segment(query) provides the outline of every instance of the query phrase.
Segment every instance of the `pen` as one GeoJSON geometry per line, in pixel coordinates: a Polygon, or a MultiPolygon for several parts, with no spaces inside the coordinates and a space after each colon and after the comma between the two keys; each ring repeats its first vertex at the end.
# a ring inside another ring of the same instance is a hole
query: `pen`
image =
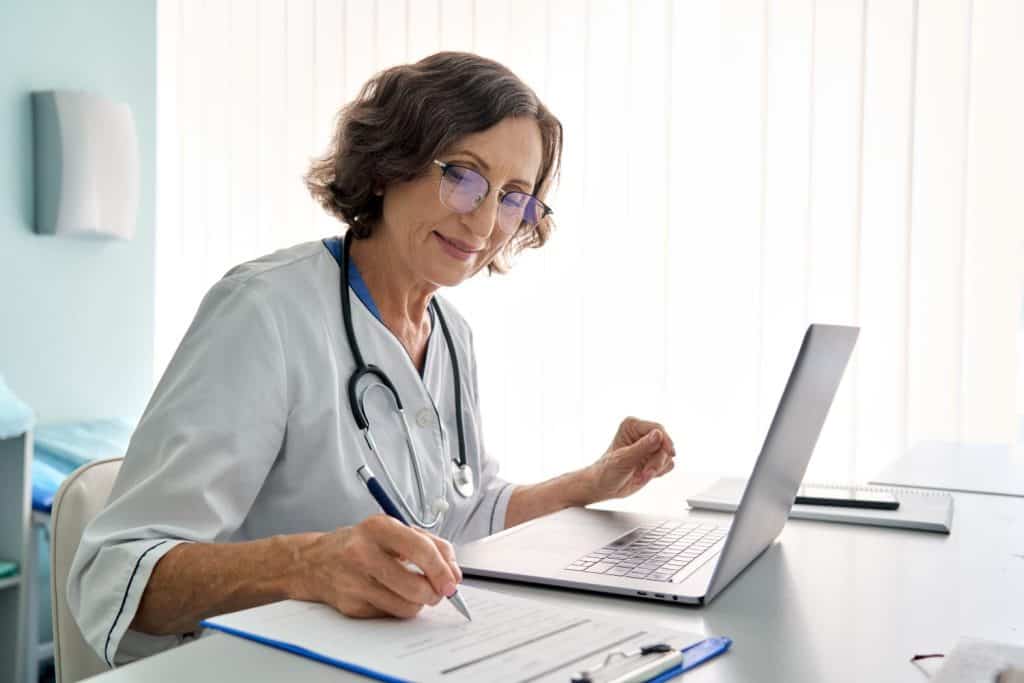
{"type": "MultiPolygon", "coordinates": [[[[406,526],[410,526],[404,517],[387,495],[384,489],[376,479],[371,470],[364,464],[357,469],[357,473],[368,489],[370,493],[386,514],[397,520],[406,526]]],[[[468,621],[472,621],[472,617],[464,600],[457,590],[447,598],[468,621]]]]}

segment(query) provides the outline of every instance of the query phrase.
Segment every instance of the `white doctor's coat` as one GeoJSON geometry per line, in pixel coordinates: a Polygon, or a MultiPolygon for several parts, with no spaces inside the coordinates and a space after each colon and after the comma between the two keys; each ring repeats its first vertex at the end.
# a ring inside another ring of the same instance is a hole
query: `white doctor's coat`
{"type": "MultiPolygon", "coordinates": [[[[354,524],[381,511],[355,472],[364,458],[384,484],[379,465],[369,452],[352,416],[345,388],[355,365],[344,334],[339,295],[339,264],[320,241],[294,247],[236,267],[209,291],[152,397],[133,437],[107,506],[86,529],[71,570],[68,587],[69,605],[87,641],[108,665],[121,664],[177,644],[182,638],[151,636],[128,630],[154,566],[167,551],[181,542],[236,542],[298,532],[325,531],[354,524]]],[[[477,482],[476,496],[465,500],[451,488],[450,466],[458,451],[452,371],[443,333],[435,328],[430,335],[422,380],[401,344],[350,290],[354,330],[366,363],[378,365],[389,375],[403,402],[420,461],[429,501],[436,497],[442,477],[452,506],[436,534],[457,543],[501,531],[513,486],[497,478],[498,464],[484,453],[471,331],[463,318],[440,298],[460,365],[466,453],[477,482]]],[[[401,429],[383,391],[369,393],[367,412],[376,445],[407,500],[418,509],[420,503],[401,429]]]]}

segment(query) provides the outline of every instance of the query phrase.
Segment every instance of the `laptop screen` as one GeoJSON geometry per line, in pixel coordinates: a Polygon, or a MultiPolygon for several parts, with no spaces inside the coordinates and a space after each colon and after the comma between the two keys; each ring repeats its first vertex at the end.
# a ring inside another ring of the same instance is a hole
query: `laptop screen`
{"type": "Polygon", "coordinates": [[[814,324],[808,328],[759,455],[742,497],[706,597],[710,599],[771,544],[783,528],[857,339],[859,327],[814,324]]]}

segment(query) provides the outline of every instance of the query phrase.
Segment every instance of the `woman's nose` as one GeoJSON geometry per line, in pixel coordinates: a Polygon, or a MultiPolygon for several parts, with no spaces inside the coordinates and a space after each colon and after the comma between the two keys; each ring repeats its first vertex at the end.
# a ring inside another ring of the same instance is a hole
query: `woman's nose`
{"type": "Polygon", "coordinates": [[[496,190],[486,195],[474,210],[462,215],[463,222],[473,234],[483,239],[487,239],[497,226],[499,201],[496,190]]]}

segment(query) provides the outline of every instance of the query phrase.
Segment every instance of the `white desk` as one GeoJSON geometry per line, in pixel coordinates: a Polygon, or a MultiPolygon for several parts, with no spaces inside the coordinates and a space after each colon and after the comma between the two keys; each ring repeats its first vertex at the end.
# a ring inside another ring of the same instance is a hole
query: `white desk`
{"type": "Polygon", "coordinates": [[[945,442],[919,442],[904,456],[892,463],[872,479],[872,484],[906,486],[944,490],[1017,496],[1024,497],[1024,440],[1017,445],[945,442]]]}
{"type": "MultiPolygon", "coordinates": [[[[732,651],[687,675],[686,681],[787,681],[792,683],[830,681],[925,681],[908,659],[915,653],[950,651],[959,636],[966,635],[1024,644],[1024,498],[957,494],[952,535],[790,520],[778,541],[707,607],[697,608],[471,579],[470,585],[622,615],[661,621],[687,631],[733,637],[732,651]]],[[[98,683],[157,681],[199,683],[231,680],[318,683],[367,680],[352,674],[233,637],[217,634],[92,679],[98,683]]],[[[684,507],[684,497],[714,481],[679,471],[618,506],[625,509],[655,509],[667,514],[684,507]]],[[[729,515],[701,512],[695,518],[724,520],[729,515]]]]}

